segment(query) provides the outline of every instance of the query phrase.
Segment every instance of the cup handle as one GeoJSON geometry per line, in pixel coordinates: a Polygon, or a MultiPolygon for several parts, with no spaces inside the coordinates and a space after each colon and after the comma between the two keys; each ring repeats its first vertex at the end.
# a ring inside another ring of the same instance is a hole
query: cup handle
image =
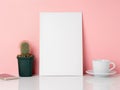
{"type": "Polygon", "coordinates": [[[115,69],[116,66],[115,63],[112,62],[109,64],[113,66],[108,70],[111,71],[114,69],[115,69]]]}

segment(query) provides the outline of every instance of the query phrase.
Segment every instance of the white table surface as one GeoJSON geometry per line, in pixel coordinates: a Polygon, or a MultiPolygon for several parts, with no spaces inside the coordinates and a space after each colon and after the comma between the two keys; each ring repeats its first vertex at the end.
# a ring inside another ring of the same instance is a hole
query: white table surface
{"type": "Polygon", "coordinates": [[[116,75],[108,77],[98,77],[86,75],[82,77],[40,77],[40,90],[120,90],[120,75],[116,75]]]}
{"type": "Polygon", "coordinates": [[[32,77],[20,77],[19,79],[11,80],[0,80],[0,90],[39,90],[39,77],[38,76],[34,76],[32,77]]]}
{"type": "Polygon", "coordinates": [[[82,77],[42,77],[38,76],[28,77],[22,77],[19,79],[6,81],[2,80],[0,80],[0,90],[120,90],[120,75],[117,75],[109,77],[97,77],[86,75],[82,77]]]}

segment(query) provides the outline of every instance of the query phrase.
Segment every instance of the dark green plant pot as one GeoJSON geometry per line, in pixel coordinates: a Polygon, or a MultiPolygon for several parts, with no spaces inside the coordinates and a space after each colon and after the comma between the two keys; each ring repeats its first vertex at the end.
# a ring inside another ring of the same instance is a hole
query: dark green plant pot
{"type": "Polygon", "coordinates": [[[24,77],[28,77],[32,76],[33,72],[33,65],[34,57],[33,56],[31,57],[17,57],[18,61],[18,62],[19,76],[24,77]]]}

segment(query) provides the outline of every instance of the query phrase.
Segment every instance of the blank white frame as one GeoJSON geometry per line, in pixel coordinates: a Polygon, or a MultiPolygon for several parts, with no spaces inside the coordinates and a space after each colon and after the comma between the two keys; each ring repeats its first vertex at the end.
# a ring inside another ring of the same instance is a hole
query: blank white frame
{"type": "Polygon", "coordinates": [[[44,76],[49,75],[83,75],[83,60],[82,43],[82,13],[80,12],[41,12],[40,15],[40,63],[39,74],[44,76]]]}

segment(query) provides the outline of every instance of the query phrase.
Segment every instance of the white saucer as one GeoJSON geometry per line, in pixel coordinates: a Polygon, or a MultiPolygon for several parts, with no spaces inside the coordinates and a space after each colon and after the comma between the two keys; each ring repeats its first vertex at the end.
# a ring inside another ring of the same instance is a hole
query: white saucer
{"type": "Polygon", "coordinates": [[[91,75],[100,76],[108,76],[116,74],[116,71],[112,71],[107,73],[94,73],[93,70],[87,70],[86,73],[91,75]]]}

